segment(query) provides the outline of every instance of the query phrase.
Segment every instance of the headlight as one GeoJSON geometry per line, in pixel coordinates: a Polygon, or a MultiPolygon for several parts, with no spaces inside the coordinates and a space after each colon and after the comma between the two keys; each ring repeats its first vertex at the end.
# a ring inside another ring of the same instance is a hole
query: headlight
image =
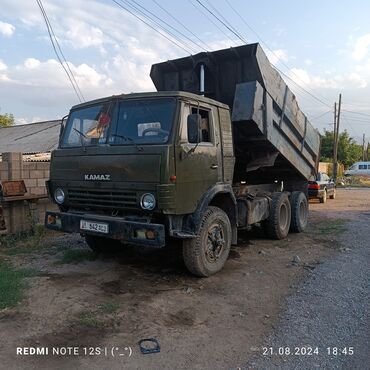
{"type": "Polygon", "coordinates": [[[65,199],[65,195],[64,191],[60,188],[57,188],[54,193],[54,197],[55,201],[59,204],[61,204],[63,203],[65,199]]]}
{"type": "Polygon", "coordinates": [[[152,210],[155,208],[156,202],[154,195],[150,193],[146,193],[142,195],[140,202],[141,207],[146,210],[152,210]]]}

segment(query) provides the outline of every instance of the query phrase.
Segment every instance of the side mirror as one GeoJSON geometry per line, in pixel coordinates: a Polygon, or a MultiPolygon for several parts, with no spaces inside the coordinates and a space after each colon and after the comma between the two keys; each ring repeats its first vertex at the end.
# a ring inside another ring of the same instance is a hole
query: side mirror
{"type": "Polygon", "coordinates": [[[200,122],[201,118],[199,114],[190,114],[187,119],[187,130],[188,142],[191,143],[198,143],[200,137],[199,133],[200,127],[200,122]]]}

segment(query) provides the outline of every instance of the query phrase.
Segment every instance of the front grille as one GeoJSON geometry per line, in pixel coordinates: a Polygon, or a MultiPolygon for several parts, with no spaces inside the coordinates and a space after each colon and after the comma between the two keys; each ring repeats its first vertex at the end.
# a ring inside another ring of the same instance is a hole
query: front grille
{"type": "Polygon", "coordinates": [[[137,193],[133,191],[111,190],[99,189],[90,190],[75,188],[68,188],[68,198],[70,206],[86,209],[138,209],[138,204],[137,193]]]}

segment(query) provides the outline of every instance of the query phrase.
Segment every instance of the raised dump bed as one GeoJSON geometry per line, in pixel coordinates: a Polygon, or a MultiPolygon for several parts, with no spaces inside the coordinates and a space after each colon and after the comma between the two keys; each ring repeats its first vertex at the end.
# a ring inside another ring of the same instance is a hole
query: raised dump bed
{"type": "Polygon", "coordinates": [[[229,105],[233,124],[233,136],[236,161],[234,176],[234,182],[246,181],[251,184],[280,180],[287,181],[306,180],[314,176],[318,165],[320,146],[320,136],[299,108],[295,97],[278,72],[272,66],[258,43],[211,52],[204,52],[191,56],[152,65],[150,75],[158,91],[175,91],[179,90],[202,94],[200,76],[204,70],[204,95],[229,105]]]}

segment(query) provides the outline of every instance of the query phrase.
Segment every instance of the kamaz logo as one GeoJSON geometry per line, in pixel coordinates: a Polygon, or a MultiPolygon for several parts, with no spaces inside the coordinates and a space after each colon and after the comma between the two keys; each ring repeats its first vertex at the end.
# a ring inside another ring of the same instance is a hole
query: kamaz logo
{"type": "Polygon", "coordinates": [[[103,175],[89,174],[91,175],[86,174],[84,177],[85,180],[94,181],[92,180],[106,181],[110,181],[110,176],[112,175],[103,175]]]}

